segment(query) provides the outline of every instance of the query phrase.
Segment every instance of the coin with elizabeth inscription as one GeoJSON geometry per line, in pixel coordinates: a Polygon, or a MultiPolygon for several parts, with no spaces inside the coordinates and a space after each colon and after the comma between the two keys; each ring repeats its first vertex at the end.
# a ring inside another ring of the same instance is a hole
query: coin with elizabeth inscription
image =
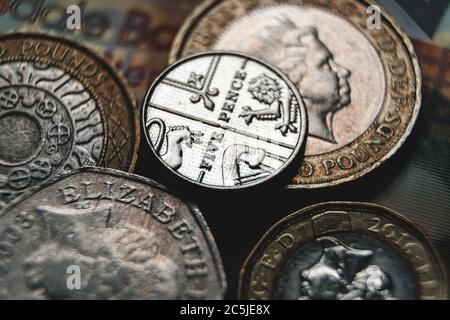
{"type": "Polygon", "coordinates": [[[446,299],[448,292],[446,276],[440,260],[430,242],[419,228],[392,210],[375,204],[343,202],[331,202],[311,206],[290,215],[273,226],[258,243],[245,262],[241,272],[239,287],[239,297],[243,299],[316,300],[385,300],[446,299]]]}
{"type": "Polygon", "coordinates": [[[300,156],[306,133],[306,113],[303,103],[295,86],[278,70],[267,64],[248,56],[226,52],[209,52],[184,59],[169,67],[153,84],[147,94],[143,108],[143,124],[148,143],[155,154],[167,168],[187,180],[203,186],[218,189],[238,189],[258,185],[275,177],[291,164],[296,157],[300,156]]]}
{"type": "Polygon", "coordinates": [[[200,212],[196,206],[175,196],[162,186],[148,179],[110,169],[94,168],[80,168],[57,177],[44,185],[36,187],[7,207],[0,217],[0,299],[127,299],[163,300],[182,299],[222,299],[226,286],[223,267],[213,238],[200,212]]]}
{"type": "Polygon", "coordinates": [[[136,160],[140,137],[134,99],[129,93],[125,84],[110,66],[95,53],[75,42],[62,38],[44,34],[26,33],[12,33],[0,35],[0,210],[14,199],[34,186],[44,182],[61,172],[84,166],[101,166],[128,171],[133,170],[136,160]]]}
{"type": "Polygon", "coordinates": [[[295,83],[303,99],[308,113],[308,135],[304,159],[298,166],[298,171],[289,188],[312,188],[332,186],[358,178],[373,170],[395,153],[410,133],[418,115],[421,102],[421,78],[419,66],[411,42],[393,19],[384,10],[380,9],[380,23],[374,26],[373,15],[375,2],[363,0],[268,0],[234,0],[214,1],[208,0],[198,7],[181,29],[173,45],[169,62],[207,50],[232,50],[252,55],[275,65],[295,83]]]}

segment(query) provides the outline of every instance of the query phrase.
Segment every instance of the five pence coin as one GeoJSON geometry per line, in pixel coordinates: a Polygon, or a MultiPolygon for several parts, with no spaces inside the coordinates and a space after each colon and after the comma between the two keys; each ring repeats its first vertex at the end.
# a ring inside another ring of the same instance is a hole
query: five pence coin
{"type": "Polygon", "coordinates": [[[181,60],[165,70],[149,89],[143,107],[143,124],[148,143],[155,154],[167,168],[189,181],[207,187],[219,189],[237,189],[260,184],[274,177],[290,164],[299,153],[305,140],[306,126],[306,112],[298,91],[290,80],[275,68],[251,57],[239,54],[226,52],[210,52],[181,60]]]}

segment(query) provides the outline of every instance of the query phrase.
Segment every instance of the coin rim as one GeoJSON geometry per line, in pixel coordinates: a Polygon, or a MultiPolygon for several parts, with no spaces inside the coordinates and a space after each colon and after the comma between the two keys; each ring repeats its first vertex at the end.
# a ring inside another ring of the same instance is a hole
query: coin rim
{"type": "MultiPolygon", "coordinates": [[[[352,0],[356,2],[360,2],[369,6],[374,5],[380,7],[383,19],[389,24],[402,42],[406,52],[409,56],[414,73],[415,87],[415,99],[408,125],[393,147],[388,150],[385,155],[377,160],[371,165],[364,168],[355,173],[345,177],[337,178],[331,181],[315,183],[300,183],[296,184],[292,181],[285,187],[289,189],[310,189],[323,188],[335,186],[358,179],[376,169],[393,156],[400,148],[405,143],[406,139],[410,136],[419,115],[422,103],[422,90],[423,90],[421,69],[412,42],[393,17],[380,4],[373,0],[352,0]]],[[[186,42],[198,22],[214,7],[228,0],[204,0],[187,18],[182,25],[173,42],[171,48],[169,55],[168,62],[171,63],[179,58],[186,44],[186,42]]],[[[311,157],[337,153],[340,148],[336,150],[312,156],[311,157]]],[[[369,128],[354,140],[342,147],[351,145],[357,139],[366,133],[369,128]]],[[[310,5],[315,6],[312,2],[310,5]]],[[[302,163],[299,163],[299,168],[302,163]]]]}
{"type": "MultiPolygon", "coordinates": [[[[141,140],[140,121],[140,111],[137,107],[137,100],[126,79],[122,71],[118,70],[107,61],[105,54],[91,44],[82,43],[67,35],[53,31],[47,31],[12,30],[0,33],[0,41],[7,39],[18,40],[22,37],[29,37],[33,39],[43,39],[51,41],[60,42],[74,47],[82,53],[87,55],[103,68],[109,78],[110,76],[123,95],[125,100],[128,100],[127,110],[129,114],[130,121],[130,125],[134,125],[134,133],[131,137],[133,145],[130,149],[128,157],[128,161],[127,172],[134,172],[138,158],[141,140]]],[[[105,131],[105,135],[104,139],[109,145],[109,134],[107,130],[110,130],[108,120],[111,116],[106,113],[103,105],[98,109],[104,119],[107,123],[103,124],[105,131]]],[[[102,157],[97,166],[104,166],[103,162],[105,159],[107,150],[106,145],[102,153],[102,157]]],[[[74,78],[79,81],[79,78],[74,78]]]]}
{"type": "Polygon", "coordinates": [[[268,229],[253,247],[242,265],[239,273],[238,288],[238,299],[243,299],[248,289],[248,281],[256,261],[261,252],[266,248],[268,243],[282,230],[288,226],[310,218],[327,210],[328,206],[329,210],[340,209],[353,208],[357,210],[370,210],[376,213],[382,212],[380,214],[401,222],[414,232],[413,234],[420,240],[420,242],[430,254],[437,272],[442,279],[442,287],[443,295],[440,299],[444,300],[448,298],[449,292],[448,277],[443,262],[433,244],[421,227],[404,215],[385,206],[375,203],[344,201],[329,201],[311,205],[296,211],[278,221],[268,229]]]}
{"type": "Polygon", "coordinates": [[[114,169],[109,168],[93,167],[86,166],[63,173],[37,186],[35,186],[28,191],[17,198],[12,202],[7,205],[3,211],[0,211],[0,219],[7,214],[17,206],[26,201],[30,197],[39,191],[69,177],[84,173],[103,174],[115,177],[146,185],[160,190],[167,193],[172,196],[177,198],[183,202],[190,209],[192,216],[197,223],[204,236],[216,268],[218,279],[218,291],[217,298],[223,298],[227,289],[227,282],[223,264],[217,245],[209,227],[200,210],[194,203],[179,196],[160,183],[148,178],[114,169]]]}
{"type": "Polygon", "coordinates": [[[189,182],[202,187],[218,190],[239,190],[246,189],[261,185],[273,180],[287,168],[300,156],[306,141],[308,121],[306,109],[302,98],[296,87],[289,78],[276,67],[268,63],[248,55],[239,52],[231,51],[215,50],[192,55],[184,58],[167,67],[153,82],[147,91],[143,101],[142,112],[142,129],[146,138],[147,144],[160,162],[174,174],[189,182]],[[264,179],[258,180],[254,183],[236,187],[220,186],[211,185],[197,182],[179,173],[167,165],[156,152],[151,141],[146,128],[146,120],[150,107],[147,102],[152,94],[168,73],[190,60],[194,60],[198,58],[206,57],[208,56],[232,56],[240,58],[247,59],[262,65],[273,72],[285,82],[294,95],[297,100],[300,111],[298,116],[301,117],[300,122],[301,126],[297,145],[288,161],[284,162],[282,166],[273,174],[264,179]]]}

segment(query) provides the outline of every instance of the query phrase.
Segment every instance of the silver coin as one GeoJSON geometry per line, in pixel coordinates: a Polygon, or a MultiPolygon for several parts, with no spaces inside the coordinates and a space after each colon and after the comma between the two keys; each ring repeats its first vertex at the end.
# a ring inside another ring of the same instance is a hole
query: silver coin
{"type": "Polygon", "coordinates": [[[163,72],[150,88],[145,98],[143,116],[143,124],[148,143],[159,159],[171,170],[189,181],[205,186],[220,189],[237,189],[259,184],[272,178],[286,168],[297,155],[305,140],[306,124],[306,111],[298,91],[288,78],[272,66],[248,56],[227,52],[211,52],[190,57],[176,63],[163,72]]]}
{"type": "Polygon", "coordinates": [[[44,186],[37,187],[16,202],[10,205],[0,217],[0,299],[222,299],[226,285],[222,264],[214,241],[197,207],[174,196],[163,187],[147,179],[109,169],[83,168],[59,177],[44,186]]]}

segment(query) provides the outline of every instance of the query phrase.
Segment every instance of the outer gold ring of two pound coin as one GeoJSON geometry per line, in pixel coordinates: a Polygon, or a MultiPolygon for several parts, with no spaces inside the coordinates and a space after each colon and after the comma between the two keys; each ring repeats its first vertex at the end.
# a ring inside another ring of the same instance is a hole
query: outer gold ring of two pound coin
{"type": "Polygon", "coordinates": [[[23,32],[0,35],[0,205],[0,209],[31,188],[48,180],[59,173],[84,166],[94,166],[107,167],[124,171],[132,171],[135,165],[140,138],[140,129],[136,113],[135,100],[118,74],[101,58],[91,50],[73,41],[62,37],[44,34],[23,32]]]}

